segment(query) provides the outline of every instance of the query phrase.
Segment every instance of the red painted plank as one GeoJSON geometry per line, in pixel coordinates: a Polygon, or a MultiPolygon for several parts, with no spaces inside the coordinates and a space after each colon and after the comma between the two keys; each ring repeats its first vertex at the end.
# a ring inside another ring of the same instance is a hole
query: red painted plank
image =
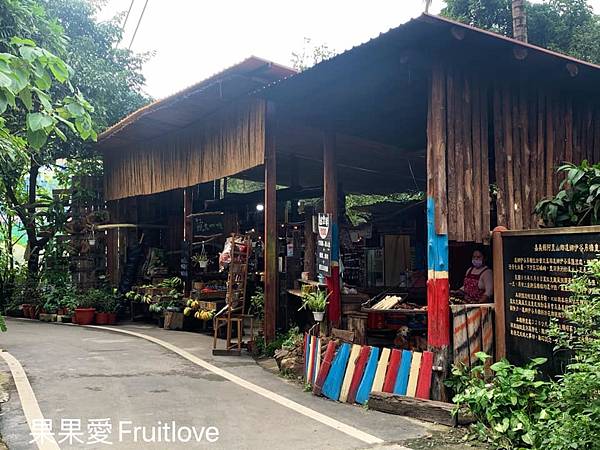
{"type": "Polygon", "coordinates": [[[428,351],[424,351],[422,355],[421,364],[417,385],[416,398],[425,399],[430,399],[430,392],[432,375],[433,357],[433,353],[428,351]]]}
{"type": "Polygon", "coordinates": [[[383,392],[387,392],[392,393],[394,388],[401,359],[401,351],[397,349],[393,349],[391,354],[387,372],[386,375],[383,388],[383,392]]]}
{"type": "Polygon", "coordinates": [[[332,360],[334,356],[336,346],[334,341],[329,341],[323,360],[321,364],[320,369],[313,387],[313,394],[317,395],[321,395],[322,388],[330,369],[332,360]]]}
{"type": "Polygon", "coordinates": [[[347,399],[347,403],[354,403],[355,401],[357,392],[364,373],[371,349],[370,346],[363,346],[360,351],[359,356],[356,362],[356,367],[351,381],[350,388],[347,399]]]}
{"type": "Polygon", "coordinates": [[[450,344],[450,320],[449,297],[449,282],[447,278],[438,278],[427,280],[427,295],[428,315],[427,319],[428,327],[428,345],[435,347],[442,347],[450,344]]]}

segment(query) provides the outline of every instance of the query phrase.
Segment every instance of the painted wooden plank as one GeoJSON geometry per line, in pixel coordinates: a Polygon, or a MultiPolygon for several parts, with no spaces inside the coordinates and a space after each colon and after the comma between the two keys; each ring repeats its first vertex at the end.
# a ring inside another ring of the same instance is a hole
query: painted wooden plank
{"type": "Polygon", "coordinates": [[[415,397],[418,379],[421,362],[422,357],[422,353],[418,352],[413,352],[413,355],[410,368],[409,378],[408,382],[406,395],[410,397],[415,397]]]}
{"type": "Polygon", "coordinates": [[[403,349],[402,354],[402,358],[400,368],[399,368],[395,384],[393,389],[393,393],[401,395],[406,395],[409,376],[412,358],[412,352],[403,349]]]}
{"type": "Polygon", "coordinates": [[[377,369],[375,375],[372,387],[372,391],[382,391],[388,366],[389,359],[390,357],[391,349],[387,348],[382,348],[381,356],[377,365],[377,369]]]}
{"type": "Polygon", "coordinates": [[[311,384],[315,385],[314,384],[316,381],[317,376],[319,371],[321,360],[321,339],[317,337],[316,340],[316,346],[314,356],[313,372],[311,376],[311,384]]]}
{"type": "Polygon", "coordinates": [[[430,392],[432,375],[433,357],[433,353],[428,351],[423,352],[417,385],[416,392],[416,397],[422,399],[430,399],[430,392]]]}
{"type": "Polygon", "coordinates": [[[330,341],[326,349],[323,359],[322,363],[319,368],[317,377],[315,382],[313,386],[313,394],[317,395],[321,395],[324,383],[328,375],[331,368],[333,358],[335,353],[336,345],[334,341],[330,341]]]}
{"type": "Polygon", "coordinates": [[[309,343],[310,335],[307,333],[305,333],[304,338],[304,368],[303,372],[304,374],[305,380],[307,379],[307,375],[309,354],[309,343]]]}
{"type": "Polygon", "coordinates": [[[369,357],[364,373],[363,377],[361,381],[357,392],[355,401],[360,404],[364,404],[368,401],[369,395],[372,389],[377,368],[378,364],[379,352],[379,348],[375,347],[371,347],[371,351],[369,357]]]}
{"type": "Polygon", "coordinates": [[[402,352],[397,349],[393,349],[391,353],[389,364],[383,387],[383,392],[387,392],[391,393],[394,392],[394,388],[398,372],[401,362],[401,358],[402,352]]]}
{"type": "Polygon", "coordinates": [[[311,381],[311,377],[314,365],[314,360],[315,344],[316,336],[309,336],[308,345],[308,350],[307,369],[305,375],[305,383],[310,385],[311,381]]]}
{"type": "Polygon", "coordinates": [[[343,380],[339,398],[339,401],[346,402],[348,397],[349,392],[352,379],[356,366],[356,362],[360,353],[361,346],[355,343],[352,347],[350,355],[345,374],[343,380]]]}
{"type": "Polygon", "coordinates": [[[348,403],[354,403],[355,401],[357,392],[361,381],[363,377],[367,362],[371,351],[371,347],[367,346],[363,346],[360,350],[359,356],[356,362],[355,368],[351,382],[347,400],[348,403]]]}
{"type": "Polygon", "coordinates": [[[322,393],[324,395],[332,400],[338,400],[339,398],[343,379],[347,366],[351,348],[350,344],[343,343],[336,354],[324,384],[323,385],[322,393]]]}

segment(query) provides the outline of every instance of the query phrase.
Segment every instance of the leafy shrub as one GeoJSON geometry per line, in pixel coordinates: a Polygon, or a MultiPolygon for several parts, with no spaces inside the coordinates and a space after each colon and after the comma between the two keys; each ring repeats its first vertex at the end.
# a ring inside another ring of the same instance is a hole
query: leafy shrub
{"type": "Polygon", "coordinates": [[[552,198],[542,200],[536,206],[534,213],[540,216],[546,227],[558,227],[600,224],[600,163],[592,165],[585,159],[579,166],[568,162],[557,169],[557,173],[565,173],[565,179],[561,182],[559,192],[552,198]]]}
{"type": "Polygon", "coordinates": [[[536,423],[548,416],[546,409],[550,383],[539,380],[539,371],[535,368],[545,362],[545,358],[537,358],[525,367],[515,367],[504,359],[490,366],[493,375],[488,382],[484,375],[486,361],[492,357],[482,352],[476,354],[481,363],[469,369],[462,365],[453,367],[453,376],[447,384],[458,392],[453,399],[457,410],[465,406],[477,421],[472,430],[478,438],[489,443],[499,449],[529,448],[534,442],[534,428],[536,423]]]}

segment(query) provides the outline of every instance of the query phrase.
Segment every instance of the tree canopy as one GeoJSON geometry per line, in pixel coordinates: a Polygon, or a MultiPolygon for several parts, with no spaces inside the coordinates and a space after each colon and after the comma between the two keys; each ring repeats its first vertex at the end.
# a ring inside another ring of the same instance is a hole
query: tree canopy
{"type": "MultiPolygon", "coordinates": [[[[536,45],[600,65],[600,16],[596,15],[586,0],[545,0],[540,3],[526,2],[527,21],[529,42],[536,45]]],[[[446,6],[442,11],[442,15],[462,22],[467,24],[508,36],[513,35],[511,0],[446,0],[446,6]]]]}

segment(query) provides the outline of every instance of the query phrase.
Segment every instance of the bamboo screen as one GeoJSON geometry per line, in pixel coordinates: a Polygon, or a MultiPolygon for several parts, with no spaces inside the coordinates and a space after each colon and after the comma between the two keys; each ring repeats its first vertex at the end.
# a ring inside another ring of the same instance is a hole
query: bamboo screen
{"type": "Polygon", "coordinates": [[[142,141],[131,147],[107,150],[104,155],[105,173],[105,196],[107,200],[112,200],[139,195],[145,195],[193,185],[229,176],[262,164],[264,160],[265,120],[265,106],[262,100],[253,99],[224,108],[201,122],[151,141],[142,141]]]}
{"type": "Polygon", "coordinates": [[[432,92],[430,96],[430,110],[446,111],[435,116],[444,122],[441,127],[434,128],[432,114],[428,116],[430,133],[428,138],[445,146],[447,174],[447,209],[441,214],[447,214],[449,239],[462,242],[487,242],[490,236],[492,201],[491,193],[496,199],[497,224],[512,229],[537,228],[539,219],[532,213],[539,200],[556,194],[560,180],[554,170],[564,161],[578,163],[585,159],[594,162],[600,161],[600,108],[587,99],[576,98],[541,87],[522,86],[501,82],[486,81],[453,68],[442,68],[437,66],[432,75],[432,92]]]}

